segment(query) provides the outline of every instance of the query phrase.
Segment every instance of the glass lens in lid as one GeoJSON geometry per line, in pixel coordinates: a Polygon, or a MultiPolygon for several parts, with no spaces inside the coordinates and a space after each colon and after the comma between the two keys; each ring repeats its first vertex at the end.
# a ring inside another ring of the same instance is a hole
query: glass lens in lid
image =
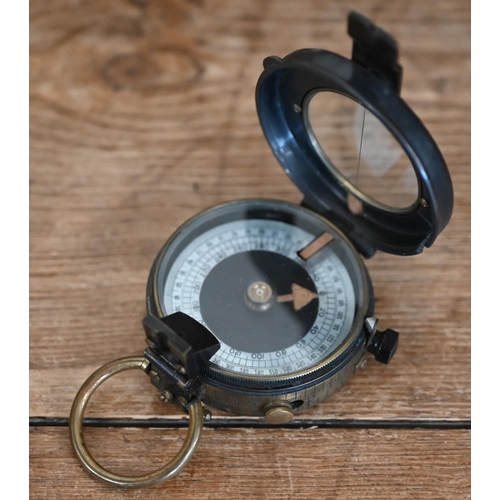
{"type": "Polygon", "coordinates": [[[342,180],[351,192],[356,196],[383,208],[397,211],[406,210],[413,206],[419,198],[419,184],[412,164],[406,153],[396,139],[375,115],[354,100],[339,93],[328,91],[315,92],[308,100],[305,110],[309,136],[314,146],[334,175],[342,180]]]}

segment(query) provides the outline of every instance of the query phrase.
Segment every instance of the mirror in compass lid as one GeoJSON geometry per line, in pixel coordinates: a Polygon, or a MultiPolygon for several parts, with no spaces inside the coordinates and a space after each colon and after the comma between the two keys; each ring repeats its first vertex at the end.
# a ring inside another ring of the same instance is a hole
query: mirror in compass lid
{"type": "Polygon", "coordinates": [[[322,91],[312,94],[305,109],[309,136],[314,146],[334,175],[339,178],[356,197],[386,210],[405,211],[413,207],[419,198],[419,184],[412,164],[406,153],[397,140],[374,114],[349,97],[330,91],[322,91]]]}

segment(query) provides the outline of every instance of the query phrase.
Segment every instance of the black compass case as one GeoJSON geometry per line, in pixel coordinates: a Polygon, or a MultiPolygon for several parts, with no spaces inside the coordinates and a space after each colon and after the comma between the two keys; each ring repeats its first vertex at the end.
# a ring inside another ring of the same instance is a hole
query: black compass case
{"type": "MultiPolygon", "coordinates": [[[[288,376],[260,378],[225,372],[221,367],[211,368],[207,360],[218,348],[218,340],[201,326],[188,325],[198,336],[192,339],[185,332],[176,344],[172,339],[186,320],[181,314],[162,317],[155,283],[169,242],[161,250],[151,270],[147,291],[147,311],[155,319],[145,323],[148,340],[157,347],[159,333],[168,326],[166,354],[148,358],[153,364],[155,377],[177,364],[185,369],[163,377],[156,385],[161,390],[168,388],[176,403],[185,410],[193,403],[200,400],[212,407],[238,415],[263,416],[271,423],[286,422],[297,412],[317,404],[344,384],[363,362],[366,351],[374,354],[377,361],[388,364],[397,348],[398,332],[390,329],[381,332],[376,329],[377,320],[373,315],[374,298],[370,279],[360,256],[370,257],[378,250],[397,255],[414,255],[431,246],[450,220],[453,209],[453,187],[446,164],[435,142],[423,124],[401,97],[402,69],[398,62],[398,45],[392,37],[359,14],[351,13],[348,18],[348,33],[353,39],[352,59],[321,49],[302,49],[282,58],[273,56],[265,59],[264,68],[256,86],[256,105],[262,128],[271,148],[287,174],[304,194],[302,205],[320,219],[325,218],[349,248],[349,255],[361,283],[356,315],[348,337],[340,350],[319,364],[288,376]],[[411,187],[410,197],[392,203],[393,185],[411,187]],[[341,108],[328,108],[317,96],[341,101],[341,108]],[[315,117],[312,112],[317,102],[321,104],[315,117]],[[335,110],[348,111],[339,117],[335,110]],[[171,358],[169,366],[160,363],[171,358]],[[182,394],[177,392],[180,386],[184,387],[182,394]],[[195,360],[188,363],[188,354],[195,360]],[[191,373],[186,383],[185,373],[191,373]],[[348,159],[348,167],[341,163],[348,159]]],[[[257,207],[271,200],[249,200],[257,207]]],[[[289,211],[283,202],[273,200],[273,204],[289,211]]],[[[173,240],[184,230],[183,225],[169,241],[173,240]]],[[[230,209],[221,205],[210,210],[230,209]]]]}
{"type": "Polygon", "coordinates": [[[353,39],[352,60],[322,49],[304,49],[294,52],[283,58],[272,56],[265,59],[264,68],[256,87],[256,104],[262,128],[275,155],[288,175],[304,194],[303,204],[330,220],[345,233],[363,256],[370,257],[377,250],[399,255],[411,255],[421,253],[424,247],[430,247],[449,222],[453,209],[453,191],[451,179],[445,162],[434,140],[420,120],[400,96],[402,81],[402,68],[398,62],[398,45],[392,37],[360,14],[353,12],[348,16],[348,33],[353,39]],[[394,138],[406,154],[415,174],[419,189],[414,202],[404,209],[396,209],[377,202],[354,188],[318,146],[309,118],[308,109],[315,94],[330,92],[355,102],[378,121],[394,138]],[[349,204],[349,197],[355,196],[361,208],[353,212],[349,204]]]}

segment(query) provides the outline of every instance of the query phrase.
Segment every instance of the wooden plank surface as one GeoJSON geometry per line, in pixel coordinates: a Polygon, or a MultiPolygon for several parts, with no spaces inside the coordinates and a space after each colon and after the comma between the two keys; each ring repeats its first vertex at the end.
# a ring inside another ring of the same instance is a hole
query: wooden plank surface
{"type": "MultiPolygon", "coordinates": [[[[351,40],[346,33],[346,14],[354,7],[397,37],[404,71],[402,95],[432,133],[448,164],[455,188],[455,211],[450,224],[433,247],[414,257],[376,256],[367,262],[376,291],[376,312],[382,326],[401,330],[399,353],[387,367],[371,361],[341,391],[302,415],[306,419],[458,421],[470,419],[470,3],[462,0],[400,2],[368,0],[340,1],[119,0],[37,1],[30,2],[30,416],[35,417],[67,417],[76,390],[93,370],[111,359],[141,353],[145,346],[140,323],[145,313],[145,286],[152,260],[170,234],[189,217],[209,207],[233,199],[264,197],[300,203],[301,195],[274,158],[262,134],[255,109],[254,90],[264,57],[273,54],[282,56],[302,47],[321,47],[350,57],[351,40]]],[[[44,453],[68,446],[63,429],[33,429],[32,480],[36,498],[80,498],[77,487],[94,488],[72,457],[44,460],[44,453]],[[54,489],[54,475],[61,478],[63,469],[69,476],[54,489]]],[[[178,418],[176,409],[158,403],[154,389],[141,373],[122,374],[99,390],[89,407],[88,417],[178,418]]],[[[408,465],[403,474],[418,498],[430,498],[443,487],[441,498],[461,498],[447,482],[449,469],[432,469],[432,454],[417,437],[436,435],[436,446],[452,443],[460,485],[468,466],[463,454],[467,444],[462,431],[398,431],[415,457],[422,455],[416,472],[408,465]],[[422,479],[428,470],[434,479],[429,485],[422,479]]],[[[262,442],[274,446],[300,438],[294,430],[267,431],[251,431],[254,452],[262,442]]],[[[371,446],[368,432],[346,430],[345,439],[355,438],[360,447],[371,446]]],[[[230,472],[239,464],[229,455],[217,455],[230,472]]],[[[365,481],[379,480],[377,468],[367,466],[365,481]]],[[[244,431],[225,429],[211,434],[231,438],[244,431]]],[[[389,453],[399,453],[396,439],[393,448],[374,451],[386,460],[389,453]]],[[[320,445],[304,442],[306,450],[322,449],[320,445]]],[[[262,487],[272,488],[271,479],[265,479],[262,487]]]]}
{"type": "MultiPolygon", "coordinates": [[[[425,430],[385,430],[307,429],[290,431],[245,429],[205,430],[196,455],[181,473],[168,482],[146,490],[118,490],[90,477],[73,458],[67,436],[67,428],[31,428],[30,496],[34,499],[79,498],[120,499],[126,498],[155,499],[240,499],[255,498],[278,499],[328,499],[341,498],[366,499],[469,499],[470,473],[468,468],[470,431],[462,430],[433,431],[425,430]]],[[[169,454],[182,443],[182,431],[170,429],[103,429],[93,428],[86,431],[88,445],[103,465],[123,474],[141,474],[159,467],[168,459],[169,454]],[[122,451],[118,459],[117,447],[122,451]]]]}

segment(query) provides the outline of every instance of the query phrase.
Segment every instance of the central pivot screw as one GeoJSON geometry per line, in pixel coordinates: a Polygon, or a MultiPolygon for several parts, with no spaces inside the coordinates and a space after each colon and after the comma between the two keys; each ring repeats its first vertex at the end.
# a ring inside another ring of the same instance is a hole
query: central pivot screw
{"type": "Polygon", "coordinates": [[[247,289],[245,296],[245,301],[248,307],[254,310],[259,311],[264,311],[268,309],[272,305],[274,297],[273,290],[271,286],[267,283],[263,281],[257,281],[250,284],[247,289]]]}

